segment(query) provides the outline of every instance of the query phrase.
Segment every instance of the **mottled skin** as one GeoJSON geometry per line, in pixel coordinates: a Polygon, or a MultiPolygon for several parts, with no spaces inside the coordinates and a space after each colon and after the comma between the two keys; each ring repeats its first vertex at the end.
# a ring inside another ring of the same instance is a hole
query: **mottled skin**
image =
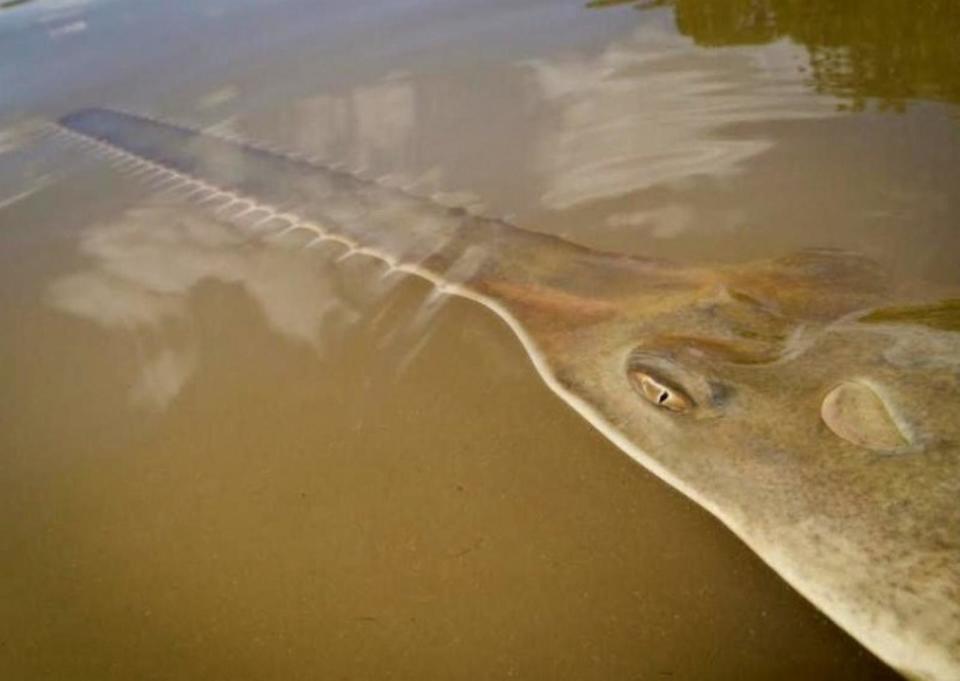
{"type": "Polygon", "coordinates": [[[893,290],[881,268],[852,254],[815,250],[776,260],[726,267],[688,267],[595,251],[498,221],[473,216],[309,162],[125,114],[96,110],[76,113],[60,121],[69,130],[211,186],[304,219],[292,227],[339,241],[492,307],[512,324],[550,387],[629,454],[714,513],[801,593],[888,663],[910,676],[941,681],[960,679],[960,343],[956,301],[923,305],[893,290]],[[860,419],[890,419],[881,425],[906,443],[894,449],[858,444],[837,435],[837,418],[829,428],[821,417],[825,397],[840,384],[856,386],[882,408],[860,419]]]}
{"type": "Polygon", "coordinates": [[[654,463],[656,470],[716,514],[795,587],[880,656],[905,673],[924,679],[960,679],[960,334],[916,324],[863,322],[858,313],[887,304],[889,295],[875,269],[852,256],[824,253],[693,274],[684,286],[672,274],[653,287],[647,282],[632,293],[589,295],[573,304],[560,295],[553,306],[542,290],[534,298],[501,288],[494,293],[514,297],[507,304],[544,353],[563,388],[585,401],[654,463]],[[821,404],[831,388],[848,379],[873,385],[911,442],[895,452],[872,451],[839,438],[820,419],[821,404]],[[625,374],[637,366],[688,395],[695,406],[680,414],[640,398],[625,374]]]}

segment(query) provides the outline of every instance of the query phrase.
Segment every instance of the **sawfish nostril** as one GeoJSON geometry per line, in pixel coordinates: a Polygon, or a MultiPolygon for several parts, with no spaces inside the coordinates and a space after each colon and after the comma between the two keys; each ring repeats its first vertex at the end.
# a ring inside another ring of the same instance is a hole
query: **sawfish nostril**
{"type": "Polygon", "coordinates": [[[871,387],[863,383],[851,381],[846,381],[832,388],[824,398],[821,407],[821,419],[835,435],[855,445],[875,451],[887,453],[896,452],[910,445],[910,441],[896,422],[888,406],[879,394],[871,387]]]}

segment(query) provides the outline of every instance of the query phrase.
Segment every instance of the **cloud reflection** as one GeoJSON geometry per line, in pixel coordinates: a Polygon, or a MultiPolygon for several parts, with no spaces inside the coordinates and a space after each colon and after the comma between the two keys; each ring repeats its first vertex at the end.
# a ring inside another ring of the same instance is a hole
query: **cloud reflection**
{"type": "Polygon", "coordinates": [[[48,30],[48,36],[54,39],[59,39],[66,36],[85,32],[88,28],[87,22],[83,20],[79,20],[75,21],[69,22],[55,28],[48,30]]]}
{"type": "Polygon", "coordinates": [[[356,169],[366,169],[395,164],[399,157],[403,156],[416,122],[416,94],[412,82],[403,74],[395,73],[373,83],[356,87],[340,95],[320,95],[299,100],[295,103],[288,122],[296,135],[293,145],[299,149],[308,149],[326,158],[337,159],[356,169]]]}
{"type": "MultiPolygon", "coordinates": [[[[261,120],[227,118],[211,127],[209,131],[231,137],[249,138],[262,145],[274,140],[282,147],[388,186],[401,187],[442,205],[461,207],[477,213],[485,209],[484,201],[479,192],[449,183],[450,176],[464,169],[464,163],[452,168],[444,158],[450,144],[442,125],[438,125],[430,117],[450,106],[448,96],[433,90],[437,85],[431,79],[395,71],[383,77],[342,90],[308,96],[291,102],[273,115],[261,113],[261,120]]],[[[457,145],[464,144],[467,135],[480,139],[495,132],[472,111],[462,116],[455,114],[463,127],[457,145]]],[[[471,91],[457,91],[461,102],[478,95],[471,91]]]]}
{"type": "Polygon", "coordinates": [[[303,257],[302,250],[252,239],[232,225],[216,221],[182,206],[161,206],[131,210],[119,220],[94,227],[81,237],[80,251],[91,259],[90,267],[58,279],[48,289],[48,303],[63,312],[92,321],[106,329],[133,333],[142,359],[129,396],[135,405],[162,409],[170,403],[187,383],[198,362],[199,340],[190,333],[191,294],[200,283],[212,281],[239,286],[258,305],[269,328],[288,339],[319,350],[332,325],[342,325],[356,317],[348,302],[337,295],[332,273],[316,258],[303,257]]]}
{"type": "Polygon", "coordinates": [[[131,390],[130,396],[133,403],[138,406],[162,411],[174,400],[184,386],[195,369],[196,357],[194,352],[166,348],[142,363],[139,374],[131,390]]]}
{"type": "Polygon", "coordinates": [[[528,62],[535,82],[550,113],[537,149],[538,166],[546,187],[541,200],[549,209],[565,209],[596,200],[621,196],[636,190],[696,175],[724,176],[738,171],[743,163],[770,148],[774,142],[759,136],[720,134],[723,129],[736,124],[826,116],[835,113],[831,97],[811,97],[795,74],[798,60],[807,61],[802,50],[785,42],[766,52],[762,63],[745,51],[733,50],[720,54],[704,54],[688,41],[651,27],[642,27],[627,40],[609,45],[599,53],[528,62]]]}

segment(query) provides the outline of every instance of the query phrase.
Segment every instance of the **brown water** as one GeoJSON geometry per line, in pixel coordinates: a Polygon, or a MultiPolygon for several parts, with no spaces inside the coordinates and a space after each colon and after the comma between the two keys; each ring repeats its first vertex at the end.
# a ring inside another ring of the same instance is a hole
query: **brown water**
{"type": "Polygon", "coordinates": [[[153,196],[95,161],[50,141],[28,143],[37,120],[88,104],[119,106],[229,128],[402,183],[442,201],[472,205],[592,246],[697,261],[745,260],[811,246],[855,247],[906,278],[957,284],[960,146],[956,108],[960,13],[941,2],[811,3],[798,15],[789,2],[675,2],[638,10],[627,3],[591,9],[569,2],[382,2],[356,9],[323,2],[199,3],[176,10],[143,3],[39,1],[0,10],[0,326],[0,679],[478,679],[789,679],[892,678],[889,671],[796,595],[713,519],[628,460],[543,387],[515,339],[501,322],[472,303],[439,297],[423,283],[386,275],[373,263],[292,240],[261,240],[187,206],[153,196]]]}

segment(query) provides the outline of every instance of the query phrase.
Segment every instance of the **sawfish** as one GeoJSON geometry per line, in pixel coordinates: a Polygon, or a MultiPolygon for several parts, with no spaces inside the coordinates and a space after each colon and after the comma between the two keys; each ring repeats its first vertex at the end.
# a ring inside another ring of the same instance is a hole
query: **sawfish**
{"type": "Polygon", "coordinates": [[[562,399],[628,455],[712,513],[802,595],[884,661],[908,677],[936,681],[960,680],[960,301],[948,294],[924,297],[895,284],[884,268],[857,253],[815,249],[746,264],[703,266],[605,252],[436,202],[303,156],[203,130],[118,111],[89,108],[60,118],[58,132],[96,152],[119,169],[253,229],[268,233],[300,232],[312,242],[339,241],[347,254],[364,254],[434,283],[441,291],[475,300],[501,316],[520,339],[543,380],[562,399]]]}

